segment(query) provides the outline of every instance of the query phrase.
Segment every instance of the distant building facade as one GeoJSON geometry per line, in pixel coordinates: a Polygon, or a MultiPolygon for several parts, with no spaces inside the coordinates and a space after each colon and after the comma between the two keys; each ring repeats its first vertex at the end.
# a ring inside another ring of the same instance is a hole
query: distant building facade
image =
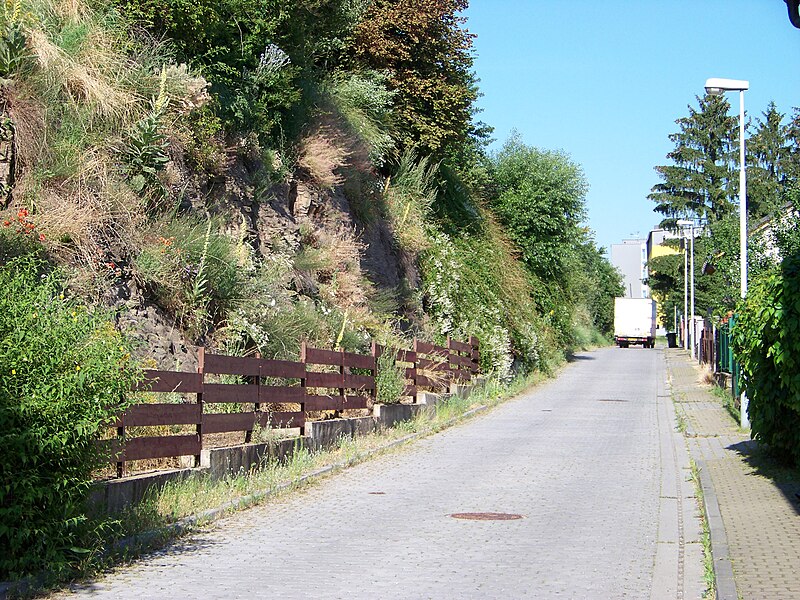
{"type": "MultiPolygon", "coordinates": [[[[652,259],[662,256],[682,253],[681,247],[674,245],[668,245],[664,242],[671,239],[676,239],[681,236],[676,232],[663,229],[654,229],[649,232],[646,244],[646,252],[648,264],[647,269],[647,277],[650,273],[649,264],[652,259]]],[[[656,294],[652,297],[656,301],[657,309],[659,330],[664,329],[675,329],[676,316],[662,315],[661,304],[663,300],[656,294]]]]}
{"type": "Polygon", "coordinates": [[[647,244],[645,239],[628,239],[619,244],[611,244],[611,263],[622,275],[625,288],[625,297],[634,298],[646,298],[650,295],[648,286],[645,284],[647,276],[646,268],[647,258],[647,244]]]}

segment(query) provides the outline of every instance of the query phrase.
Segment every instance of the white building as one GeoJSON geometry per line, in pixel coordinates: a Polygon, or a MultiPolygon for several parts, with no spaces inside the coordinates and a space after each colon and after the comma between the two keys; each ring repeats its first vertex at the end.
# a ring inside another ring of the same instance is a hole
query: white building
{"type": "Polygon", "coordinates": [[[611,244],[611,263],[622,273],[625,290],[625,297],[636,298],[645,298],[650,297],[649,289],[645,283],[647,275],[646,271],[647,257],[647,244],[645,239],[628,239],[619,244],[611,244]]]}

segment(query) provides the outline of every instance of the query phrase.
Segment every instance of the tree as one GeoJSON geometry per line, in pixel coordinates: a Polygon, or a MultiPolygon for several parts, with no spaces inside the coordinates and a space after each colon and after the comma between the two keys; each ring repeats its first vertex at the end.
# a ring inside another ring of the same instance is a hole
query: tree
{"type": "Polygon", "coordinates": [[[542,280],[565,281],[565,270],[576,241],[582,239],[579,226],[585,215],[585,198],[588,188],[582,168],[561,151],[541,150],[524,144],[515,132],[493,158],[495,195],[491,200],[491,206],[506,227],[510,236],[521,249],[523,259],[530,270],[542,280]]]}
{"type": "Polygon", "coordinates": [[[680,217],[693,217],[706,218],[711,222],[732,213],[738,188],[738,179],[732,163],[738,144],[737,118],[728,116],[729,103],[721,96],[706,95],[703,99],[698,97],[699,111],[689,106],[689,116],[677,119],[680,131],[669,136],[676,148],[666,156],[673,164],[654,167],[664,182],[654,185],[648,198],[656,203],[655,211],[663,214],[662,227],[673,228],[680,217]]]}
{"type": "Polygon", "coordinates": [[[756,131],[747,139],[747,177],[748,214],[755,217],[770,216],[788,200],[788,190],[792,183],[787,168],[791,168],[788,163],[791,157],[788,136],[791,127],[783,124],[784,115],[778,111],[774,102],[770,102],[767,109],[763,114],[764,120],[757,119],[756,131]]]}
{"type": "Polygon", "coordinates": [[[474,36],[462,27],[466,19],[457,15],[468,6],[468,0],[375,0],[353,33],[351,50],[354,66],[388,73],[389,88],[395,92],[395,123],[401,148],[417,147],[421,154],[434,154],[440,159],[449,151],[467,143],[471,136],[480,132],[473,124],[474,104],[478,96],[471,51],[474,36]]]}
{"type": "Polygon", "coordinates": [[[614,298],[625,294],[622,275],[610,262],[605,255],[605,249],[597,246],[594,240],[590,238],[586,232],[584,241],[579,244],[576,249],[576,262],[570,287],[574,290],[577,303],[585,306],[594,327],[602,334],[609,335],[613,334],[614,314],[614,298]]]}

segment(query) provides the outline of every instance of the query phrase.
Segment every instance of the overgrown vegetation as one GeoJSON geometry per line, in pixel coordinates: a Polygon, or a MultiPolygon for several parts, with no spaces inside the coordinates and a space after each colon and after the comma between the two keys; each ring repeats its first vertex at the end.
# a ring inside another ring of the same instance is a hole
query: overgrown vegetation
{"type": "Polygon", "coordinates": [[[749,399],[749,415],[753,437],[763,442],[780,457],[800,465],[800,383],[797,378],[800,356],[800,305],[797,300],[800,289],[800,257],[794,256],[784,260],[780,270],[759,279],[750,286],[747,297],[737,314],[737,319],[732,331],[731,346],[741,366],[741,386],[749,399]]]}
{"type": "MultiPolygon", "coordinates": [[[[611,298],[620,291],[619,279],[584,225],[586,180],[566,154],[531,147],[515,136],[494,155],[486,150],[491,129],[476,120],[477,81],[473,72],[472,35],[464,27],[465,0],[203,0],[199,1],[117,0],[109,6],[75,0],[7,0],[0,11],[0,135],[14,150],[12,174],[0,184],[0,218],[5,222],[0,261],[33,254],[55,265],[69,302],[52,305],[69,322],[74,305],[86,331],[74,333],[77,346],[98,324],[104,307],[126,312],[121,317],[148,339],[138,350],[145,355],[154,341],[147,319],[161,319],[174,326],[187,344],[202,344],[226,353],[296,359],[301,344],[365,352],[372,341],[407,348],[414,335],[436,342],[478,336],[483,370],[501,381],[532,371],[550,372],[572,348],[599,343],[611,328],[611,298]]],[[[119,369],[117,353],[105,354],[116,376],[105,388],[118,402],[135,369],[119,369]]],[[[119,406],[98,395],[97,402],[71,420],[101,423],[119,406]]],[[[13,565],[15,575],[35,571],[51,550],[30,544],[30,561],[13,565]]],[[[382,401],[396,399],[398,383],[385,365],[379,372],[382,401]]],[[[30,309],[26,295],[5,298],[15,315],[30,309]]],[[[7,336],[30,336],[20,322],[10,324],[7,336]]],[[[42,283],[24,280],[33,291],[57,281],[48,273],[42,283]]],[[[59,389],[46,388],[47,398],[58,398],[59,389]]],[[[97,365],[97,378],[112,377],[97,365]]]]}
{"type": "Polygon", "coordinates": [[[138,373],[130,358],[130,347],[103,314],[86,307],[77,299],[66,297],[61,275],[39,257],[20,256],[0,264],[0,480],[0,545],[5,550],[0,557],[0,579],[4,580],[44,570],[57,576],[69,570],[95,542],[98,535],[84,513],[94,468],[108,460],[93,443],[99,431],[115,420],[138,373]]]}

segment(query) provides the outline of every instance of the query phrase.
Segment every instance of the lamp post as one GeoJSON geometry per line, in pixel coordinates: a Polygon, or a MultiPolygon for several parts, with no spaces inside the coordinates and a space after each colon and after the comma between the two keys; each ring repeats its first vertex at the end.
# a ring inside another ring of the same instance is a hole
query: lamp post
{"type": "Polygon", "coordinates": [[[694,327],[694,261],[693,252],[694,220],[677,220],[676,225],[680,227],[683,234],[684,246],[684,349],[688,349],[691,346],[692,357],[695,358],[694,341],[694,331],[692,329],[691,340],[690,344],[689,325],[689,278],[691,269],[691,310],[692,328],[694,327]],[[687,240],[685,233],[687,227],[691,227],[691,236],[690,240],[691,256],[687,252],[686,244],[687,240]]]}
{"type": "MultiPolygon", "coordinates": [[[[745,298],[747,291],[747,205],[746,182],[744,104],[744,91],[749,89],[749,82],[744,80],[737,80],[718,78],[711,78],[706,81],[705,88],[706,92],[711,95],[721,95],[729,91],[738,91],[740,100],[739,132],[740,142],[740,177],[739,194],[740,228],[740,277],[741,283],[740,287],[741,299],[745,298]]],[[[749,428],[750,424],[747,412],[748,402],[745,394],[742,393],[740,410],[742,428],[749,428]]]]}

